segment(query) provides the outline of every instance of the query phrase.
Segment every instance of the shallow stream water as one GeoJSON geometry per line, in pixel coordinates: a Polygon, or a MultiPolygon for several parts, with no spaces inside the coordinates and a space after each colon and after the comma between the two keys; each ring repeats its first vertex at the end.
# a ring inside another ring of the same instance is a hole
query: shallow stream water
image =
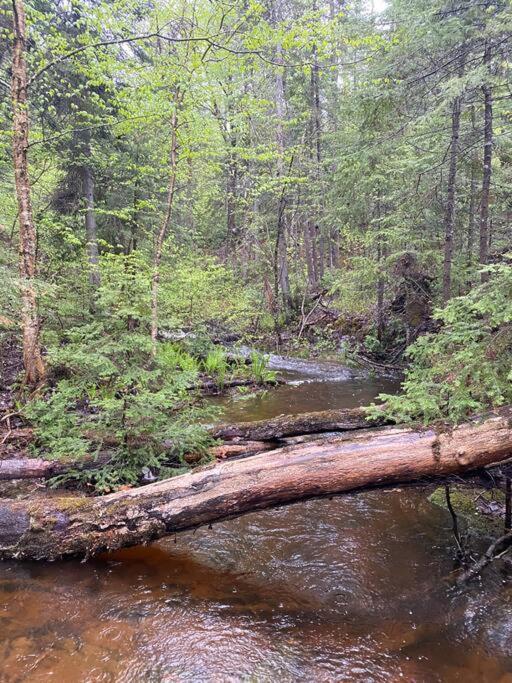
{"type": "MultiPolygon", "coordinates": [[[[425,492],[417,489],[374,491],[302,503],[258,513],[165,540],[150,547],[129,549],[84,563],[73,561],[51,564],[0,564],[0,682],[13,683],[19,681],[128,681],[248,681],[355,681],[512,682],[512,586],[505,584],[497,569],[487,573],[485,585],[475,584],[461,592],[451,590],[447,578],[453,570],[453,548],[448,514],[428,502],[425,492]]],[[[381,391],[394,389],[392,382],[348,375],[332,382],[309,363],[308,368],[287,368],[285,376],[296,384],[282,386],[262,396],[222,401],[226,419],[256,419],[286,412],[365,404],[381,391]]]]}

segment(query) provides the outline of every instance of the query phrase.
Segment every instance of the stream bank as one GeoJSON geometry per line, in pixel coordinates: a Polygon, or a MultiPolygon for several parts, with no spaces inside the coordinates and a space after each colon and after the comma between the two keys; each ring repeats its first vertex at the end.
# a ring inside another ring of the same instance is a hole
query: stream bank
{"type": "MultiPolygon", "coordinates": [[[[512,592],[496,566],[487,571],[485,584],[477,582],[455,593],[447,580],[454,568],[451,523],[448,513],[428,502],[426,491],[403,488],[386,491],[371,491],[337,498],[310,501],[256,513],[152,544],[103,556],[84,564],[71,559],[57,564],[3,563],[0,567],[0,650],[3,680],[10,683],[21,680],[48,681],[240,681],[372,681],[507,682],[512,674],[512,592]]],[[[226,415],[235,410],[244,419],[287,412],[299,402],[309,408],[352,407],[370,402],[388,380],[349,377],[333,382],[296,369],[283,371],[292,383],[258,396],[215,398],[226,415]],[[315,401],[307,405],[308,391],[315,401]],[[265,398],[274,400],[267,408],[265,398]]]]}

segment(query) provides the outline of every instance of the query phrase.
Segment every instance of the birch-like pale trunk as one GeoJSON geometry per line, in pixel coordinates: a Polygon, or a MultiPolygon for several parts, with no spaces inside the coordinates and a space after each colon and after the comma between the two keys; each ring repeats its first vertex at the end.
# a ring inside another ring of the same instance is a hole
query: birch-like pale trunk
{"type": "Polygon", "coordinates": [[[13,39],[11,92],[13,116],[13,158],[19,225],[19,265],[21,308],[21,321],[23,337],[23,359],[25,375],[25,383],[30,386],[36,386],[45,380],[46,371],[40,343],[40,322],[35,281],[36,275],[37,234],[33,217],[28,162],[29,130],[26,53],[26,24],[23,0],[13,0],[13,39]]]}

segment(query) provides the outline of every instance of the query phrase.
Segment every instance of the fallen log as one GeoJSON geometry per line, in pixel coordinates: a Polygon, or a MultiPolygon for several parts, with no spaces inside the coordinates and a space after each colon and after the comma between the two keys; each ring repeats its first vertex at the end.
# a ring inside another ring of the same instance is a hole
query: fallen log
{"type": "MultiPolygon", "coordinates": [[[[228,442],[243,440],[239,448],[225,450],[222,457],[250,455],[270,448],[261,442],[271,443],[273,448],[280,439],[296,436],[303,437],[324,432],[339,432],[356,430],[384,424],[384,420],[375,419],[367,420],[364,408],[312,412],[295,415],[282,415],[269,420],[216,425],[209,427],[208,431],[213,438],[228,442]]],[[[94,457],[89,456],[78,460],[70,458],[63,460],[50,460],[26,458],[0,460],[0,481],[15,479],[49,478],[68,472],[73,469],[88,470],[100,467],[112,458],[107,452],[94,457]]],[[[112,448],[119,444],[119,439],[112,435],[104,434],[103,445],[112,448]]],[[[217,457],[215,446],[211,451],[213,456],[217,457]]],[[[195,462],[193,453],[187,461],[195,462]]]]}
{"type": "Polygon", "coordinates": [[[246,457],[274,449],[278,447],[278,443],[267,441],[243,441],[235,443],[233,442],[209,448],[209,453],[218,460],[222,459],[241,456],[246,457]]]}
{"type": "Polygon", "coordinates": [[[193,385],[189,388],[192,390],[199,389],[209,395],[217,393],[221,393],[227,389],[239,387],[251,387],[274,386],[284,384],[284,380],[278,378],[267,381],[259,382],[254,379],[246,378],[234,378],[232,379],[226,379],[221,384],[218,380],[212,379],[205,379],[198,385],[193,385]]]}
{"type": "Polygon", "coordinates": [[[5,481],[17,479],[33,479],[42,478],[47,479],[76,470],[82,471],[84,470],[99,469],[112,461],[112,453],[106,451],[96,456],[86,456],[78,460],[69,459],[55,460],[47,460],[39,458],[12,458],[0,460],[0,481],[5,481]]]}
{"type": "Polygon", "coordinates": [[[368,419],[365,408],[331,410],[303,413],[296,415],[283,415],[267,420],[216,425],[209,429],[210,434],[215,438],[226,440],[241,438],[248,440],[271,441],[287,437],[325,432],[358,430],[385,424],[383,419],[368,419]]]}
{"type": "Polygon", "coordinates": [[[238,460],[230,460],[167,480],[142,487],[94,498],[69,497],[29,500],[0,500],[0,559],[56,559],[66,555],[89,556],[98,552],[149,542],[163,536],[251,512],[313,497],[330,495],[373,487],[415,481],[423,477],[436,477],[462,473],[507,459],[512,449],[512,409],[506,408],[479,420],[475,420],[448,431],[430,429],[424,430],[384,427],[288,447],[238,460]]]}
{"type": "MultiPolygon", "coordinates": [[[[18,479],[49,479],[56,476],[69,473],[73,470],[80,471],[99,469],[112,461],[112,454],[106,451],[96,456],[85,456],[78,460],[69,459],[53,460],[48,460],[40,458],[12,458],[0,460],[0,481],[8,481],[18,479]]],[[[278,443],[267,441],[240,441],[236,443],[231,442],[224,445],[214,446],[208,449],[211,456],[217,459],[242,456],[247,456],[277,448],[278,443]]],[[[197,462],[201,459],[202,453],[185,455],[185,461],[191,464],[197,462]]]]}

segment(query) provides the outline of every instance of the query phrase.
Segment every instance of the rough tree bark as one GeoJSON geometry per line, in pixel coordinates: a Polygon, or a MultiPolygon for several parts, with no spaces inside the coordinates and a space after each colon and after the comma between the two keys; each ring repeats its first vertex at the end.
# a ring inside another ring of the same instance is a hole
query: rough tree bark
{"type": "MultiPolygon", "coordinates": [[[[312,412],[295,415],[284,415],[268,420],[215,425],[208,430],[212,437],[224,441],[223,445],[209,449],[213,456],[220,457],[245,456],[284,445],[283,439],[319,434],[323,432],[341,432],[367,428],[384,424],[383,420],[377,419],[367,420],[364,408],[312,412]]],[[[88,470],[100,468],[110,461],[111,457],[107,451],[96,457],[89,457],[78,459],[71,458],[56,460],[47,460],[39,458],[16,458],[0,460],[0,481],[19,479],[49,478],[75,470],[88,470]]],[[[115,447],[119,445],[119,438],[105,436],[103,442],[105,448],[115,447]]],[[[194,461],[193,453],[190,460],[194,461]]]]}
{"type": "Polygon", "coordinates": [[[238,438],[250,440],[272,441],[291,436],[336,431],[348,431],[383,425],[383,420],[368,420],[365,408],[348,409],[318,411],[293,415],[283,415],[267,420],[218,425],[211,428],[210,433],[213,438],[228,440],[238,438]]]}
{"type": "Polygon", "coordinates": [[[463,472],[496,463],[508,457],[512,448],[512,409],[505,408],[481,420],[475,420],[447,431],[421,430],[386,427],[293,446],[239,460],[229,461],[151,485],[96,498],[50,498],[46,500],[0,500],[0,559],[55,559],[68,555],[88,556],[98,552],[147,542],[166,535],[259,510],[312,497],[327,495],[463,472]]]}
{"type": "Polygon", "coordinates": [[[45,380],[46,371],[40,343],[40,324],[35,283],[36,267],[37,234],[33,216],[28,164],[29,126],[27,87],[27,70],[25,57],[26,49],[26,33],[25,14],[23,0],[13,0],[13,42],[11,91],[13,114],[13,155],[15,182],[19,219],[19,262],[21,309],[21,320],[23,336],[23,359],[26,385],[35,386],[45,380]]]}
{"type": "MultiPolygon", "coordinates": [[[[289,309],[290,299],[290,290],[288,268],[287,241],[285,215],[286,202],[285,179],[285,157],[286,143],[284,126],[285,114],[285,94],[283,72],[282,66],[276,66],[274,100],[276,120],[277,172],[277,176],[283,184],[281,189],[277,212],[276,238],[274,252],[274,293],[277,307],[281,303],[285,311],[289,309]]],[[[272,22],[275,27],[279,24],[280,14],[278,5],[279,0],[275,0],[272,4],[272,22]]],[[[275,62],[279,65],[283,63],[283,48],[279,43],[276,47],[275,62]]]]}
{"type": "MultiPolygon", "coordinates": [[[[470,269],[473,265],[473,258],[476,217],[477,195],[477,167],[479,167],[479,161],[477,153],[473,152],[470,158],[470,179],[469,198],[468,215],[467,238],[467,264],[470,269]]],[[[471,123],[473,136],[475,134],[476,126],[475,107],[471,106],[471,123]]],[[[468,287],[471,287],[471,281],[468,281],[468,287]]]]}
{"type": "Polygon", "coordinates": [[[451,128],[450,156],[447,189],[447,195],[444,221],[445,231],[444,257],[443,280],[443,302],[445,303],[451,298],[451,277],[453,253],[455,209],[456,189],[457,164],[460,124],[462,99],[461,96],[456,96],[452,105],[451,128]]]}
{"type": "Polygon", "coordinates": [[[95,290],[100,284],[99,257],[94,192],[94,178],[89,159],[91,155],[90,140],[87,138],[84,150],[84,162],[82,166],[82,186],[85,205],[85,222],[86,244],[89,267],[89,283],[95,290]]]}
{"type": "MultiPolygon", "coordinates": [[[[490,83],[487,80],[482,87],[484,95],[484,144],[483,167],[482,188],[480,204],[480,225],[479,258],[480,264],[484,265],[488,263],[489,245],[489,205],[491,178],[492,169],[491,169],[493,145],[493,113],[492,90],[490,83]]],[[[486,40],[483,61],[488,73],[490,79],[491,61],[492,56],[490,42],[486,40]]],[[[484,283],[488,278],[488,274],[482,273],[481,279],[484,283]]]]}
{"type": "Polygon", "coordinates": [[[151,338],[153,346],[153,353],[156,353],[158,332],[158,296],[160,277],[160,268],[164,242],[169,228],[175,193],[177,175],[178,153],[177,149],[178,109],[180,98],[179,92],[175,98],[173,110],[171,118],[171,144],[169,161],[170,165],[169,178],[166,203],[165,214],[159,231],[156,237],[153,258],[153,269],[151,291],[151,338]]]}

